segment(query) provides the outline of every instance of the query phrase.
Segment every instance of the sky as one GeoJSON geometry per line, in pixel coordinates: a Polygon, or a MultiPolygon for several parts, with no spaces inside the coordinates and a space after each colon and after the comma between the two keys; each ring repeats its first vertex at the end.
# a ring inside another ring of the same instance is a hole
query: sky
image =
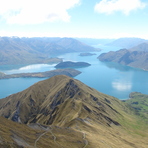
{"type": "Polygon", "coordinates": [[[69,37],[92,38],[109,38],[132,37],[137,37],[141,38],[148,39],[148,0],[4,0],[0,0],[0,36],[8,36],[31,37],[37,37],[41,36],[52,37],[69,37]]]}

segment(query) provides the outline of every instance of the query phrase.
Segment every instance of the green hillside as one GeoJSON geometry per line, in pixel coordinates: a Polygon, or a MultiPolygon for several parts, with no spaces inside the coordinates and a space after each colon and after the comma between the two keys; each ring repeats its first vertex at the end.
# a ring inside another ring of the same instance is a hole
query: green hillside
{"type": "Polygon", "coordinates": [[[148,121],[148,95],[143,94],[139,92],[134,92],[130,94],[130,99],[126,100],[125,102],[127,103],[135,109],[136,109],[137,113],[141,115],[140,116],[144,118],[144,119],[148,121]]]}

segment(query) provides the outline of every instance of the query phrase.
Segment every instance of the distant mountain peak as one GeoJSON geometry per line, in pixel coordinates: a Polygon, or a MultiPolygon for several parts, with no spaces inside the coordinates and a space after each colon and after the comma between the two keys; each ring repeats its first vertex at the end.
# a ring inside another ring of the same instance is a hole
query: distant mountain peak
{"type": "Polygon", "coordinates": [[[123,48],[131,48],[138,45],[139,44],[140,44],[146,41],[145,39],[133,37],[123,37],[125,38],[120,38],[113,41],[113,42],[106,44],[109,46],[115,46],[123,48]]]}

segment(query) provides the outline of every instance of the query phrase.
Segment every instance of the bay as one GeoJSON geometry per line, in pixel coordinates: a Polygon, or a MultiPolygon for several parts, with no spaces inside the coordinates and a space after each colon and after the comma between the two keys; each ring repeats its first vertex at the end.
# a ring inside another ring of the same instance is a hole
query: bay
{"type": "MultiPolygon", "coordinates": [[[[91,64],[91,66],[83,68],[78,68],[77,70],[81,71],[82,73],[74,78],[78,79],[87,85],[103,93],[116,97],[120,99],[128,99],[129,93],[136,91],[141,93],[148,94],[148,72],[140,69],[128,67],[129,66],[125,66],[115,63],[107,62],[109,63],[101,62],[96,58],[102,53],[107,52],[111,50],[117,51],[116,50],[120,49],[120,47],[116,47],[102,46],[99,45],[100,48],[104,49],[104,50],[100,52],[96,52],[96,55],[90,56],[79,56],[80,53],[69,53],[58,56],[58,57],[63,58],[64,61],[80,61],[87,62],[91,64]]],[[[25,89],[37,82],[45,79],[47,78],[15,78],[13,79],[4,79],[0,80],[0,98],[3,98],[14,93],[16,93],[25,89]]],[[[26,65],[14,66],[0,66],[0,71],[9,74],[15,73],[30,72],[37,72],[41,71],[42,72],[55,69],[54,66],[56,65],[42,64],[35,64],[33,65],[26,65]]]]}

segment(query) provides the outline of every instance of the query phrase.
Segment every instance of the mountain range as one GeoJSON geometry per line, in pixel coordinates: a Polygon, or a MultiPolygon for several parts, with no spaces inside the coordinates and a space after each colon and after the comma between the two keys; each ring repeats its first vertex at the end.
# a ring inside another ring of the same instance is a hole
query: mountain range
{"type": "Polygon", "coordinates": [[[24,38],[26,37],[21,38],[17,37],[0,37],[0,65],[17,64],[25,64],[44,63],[56,63],[61,62],[61,59],[55,58],[48,58],[59,54],[65,53],[76,52],[100,51],[96,49],[77,40],[72,38],[58,38],[42,37],[24,38]]]}
{"type": "Polygon", "coordinates": [[[116,51],[109,51],[111,52],[101,54],[98,58],[100,61],[107,62],[114,62],[125,65],[132,67],[140,68],[141,69],[148,70],[148,42],[143,42],[145,43],[142,43],[132,48],[128,49],[123,49],[116,51]]]}
{"type": "Polygon", "coordinates": [[[140,38],[132,37],[125,37],[123,38],[113,39],[109,39],[105,38],[103,39],[87,38],[75,38],[78,40],[91,46],[92,46],[92,45],[96,47],[100,45],[109,46],[115,46],[121,48],[125,48],[129,49],[127,48],[133,48],[131,47],[137,46],[137,45],[147,41],[148,40],[140,38]]]}
{"type": "Polygon", "coordinates": [[[74,148],[83,148],[81,147],[96,148],[100,147],[103,148],[109,147],[118,148],[146,148],[148,144],[147,137],[148,137],[147,130],[147,125],[140,116],[136,115],[135,110],[126,103],[121,101],[116,98],[109,96],[98,91],[73,78],[63,75],[58,75],[39,82],[35,84],[23,91],[9,96],[0,100],[0,147],[29,147],[42,148],[40,147],[49,148],[58,148],[62,147],[67,148],[71,147],[74,148]]]}
{"type": "Polygon", "coordinates": [[[147,41],[147,40],[139,38],[131,37],[128,38],[128,37],[124,38],[120,38],[115,40],[111,42],[106,44],[108,46],[115,46],[129,49],[130,48],[134,47],[138,45],[147,41]]]}

